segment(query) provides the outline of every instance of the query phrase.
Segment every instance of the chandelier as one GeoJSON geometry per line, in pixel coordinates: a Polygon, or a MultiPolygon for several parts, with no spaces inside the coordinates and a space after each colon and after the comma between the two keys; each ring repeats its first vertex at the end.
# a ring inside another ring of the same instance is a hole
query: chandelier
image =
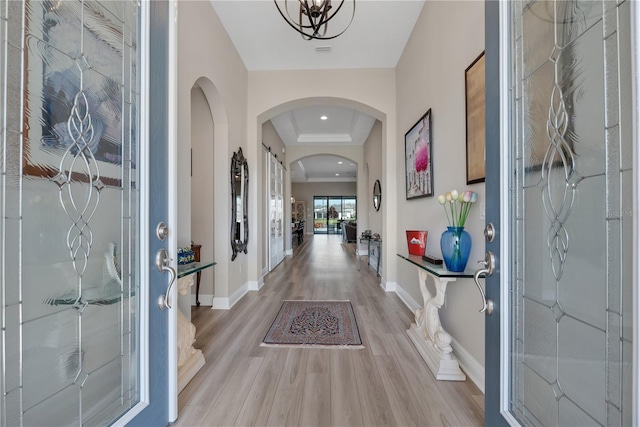
{"type": "Polygon", "coordinates": [[[331,0],[284,0],[284,6],[282,7],[278,4],[278,0],[274,0],[278,11],[288,24],[302,35],[303,39],[308,40],[314,39],[325,40],[336,38],[347,30],[353,20],[355,13],[355,0],[339,0],[337,7],[334,7],[331,0]],[[341,9],[345,3],[352,3],[352,9],[351,17],[346,27],[336,34],[331,35],[327,35],[328,24],[336,15],[341,9]],[[290,3],[299,3],[299,9],[296,14],[295,7],[290,5],[290,3]],[[290,9],[293,9],[294,16],[297,15],[297,19],[292,17],[290,9]]]}

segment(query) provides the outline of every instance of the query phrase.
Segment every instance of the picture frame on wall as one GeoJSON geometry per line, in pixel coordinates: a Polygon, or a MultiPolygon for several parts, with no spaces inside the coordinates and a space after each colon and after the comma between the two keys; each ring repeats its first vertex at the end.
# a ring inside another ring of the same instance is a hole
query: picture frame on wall
{"type": "Polygon", "coordinates": [[[433,187],[433,169],[432,146],[432,126],[431,109],[429,109],[411,128],[405,135],[405,165],[406,187],[406,200],[417,198],[433,196],[434,192],[433,187]]]}
{"type": "Polygon", "coordinates": [[[485,168],[486,159],[485,152],[485,52],[483,51],[469,66],[465,71],[465,96],[466,118],[466,168],[467,184],[471,184],[484,182],[486,173],[485,168]]]}

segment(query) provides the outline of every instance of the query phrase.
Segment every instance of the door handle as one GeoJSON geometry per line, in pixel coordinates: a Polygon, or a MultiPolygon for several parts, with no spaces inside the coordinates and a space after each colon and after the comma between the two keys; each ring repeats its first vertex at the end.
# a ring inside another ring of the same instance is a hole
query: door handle
{"type": "Polygon", "coordinates": [[[481,275],[486,277],[492,275],[495,268],[495,255],[491,251],[487,251],[485,255],[485,259],[477,262],[484,265],[484,267],[477,270],[474,274],[473,278],[478,289],[481,295],[483,307],[480,311],[482,313],[484,312],[488,315],[492,315],[494,308],[494,304],[491,299],[487,299],[484,291],[479,283],[479,278],[481,275]]]}
{"type": "Polygon", "coordinates": [[[160,272],[168,271],[171,277],[166,293],[159,296],[158,301],[158,305],[161,310],[165,310],[167,308],[171,309],[172,307],[169,301],[169,297],[173,283],[175,282],[177,276],[176,272],[174,268],[169,265],[172,259],[168,257],[167,251],[163,248],[157,252],[155,262],[156,266],[160,272]]]}

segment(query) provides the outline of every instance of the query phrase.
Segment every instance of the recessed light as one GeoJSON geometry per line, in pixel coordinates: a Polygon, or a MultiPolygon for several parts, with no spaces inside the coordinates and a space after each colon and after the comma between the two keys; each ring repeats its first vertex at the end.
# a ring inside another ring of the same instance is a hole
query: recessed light
{"type": "Polygon", "coordinates": [[[338,164],[343,164],[343,162],[342,161],[338,161],[338,164]]]}
{"type": "Polygon", "coordinates": [[[323,115],[322,117],[321,115],[321,120],[326,120],[329,118],[325,115],[323,115]]]}
{"type": "Polygon", "coordinates": [[[337,176],[339,176],[339,173],[334,174],[337,176]]]}

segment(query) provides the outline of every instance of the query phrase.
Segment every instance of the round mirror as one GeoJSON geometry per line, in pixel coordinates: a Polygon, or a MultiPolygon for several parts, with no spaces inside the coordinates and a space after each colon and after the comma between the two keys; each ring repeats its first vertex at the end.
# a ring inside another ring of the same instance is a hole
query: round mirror
{"type": "Polygon", "coordinates": [[[381,185],[379,180],[376,180],[373,189],[373,204],[376,211],[379,211],[381,202],[381,185]]]}

